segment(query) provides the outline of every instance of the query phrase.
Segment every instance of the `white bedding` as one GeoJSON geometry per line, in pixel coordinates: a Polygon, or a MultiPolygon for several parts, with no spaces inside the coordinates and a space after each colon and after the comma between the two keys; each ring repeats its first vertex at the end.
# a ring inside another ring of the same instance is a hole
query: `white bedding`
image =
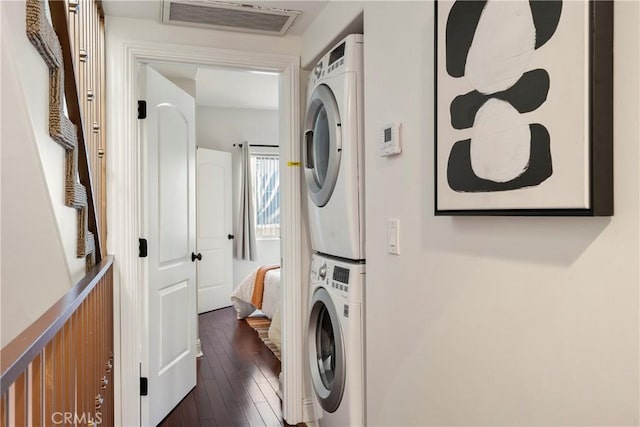
{"type": "MultiPolygon", "coordinates": [[[[236,311],[238,319],[242,319],[253,313],[257,309],[251,303],[257,270],[255,270],[242,281],[231,294],[231,300],[236,311]]],[[[274,269],[266,272],[264,283],[263,301],[261,310],[268,318],[272,319],[281,302],[280,269],[274,269]]]]}
{"type": "MultiPolygon", "coordinates": [[[[281,333],[280,308],[281,300],[280,269],[268,270],[265,275],[262,306],[260,310],[263,313],[272,321],[268,331],[268,338],[279,350],[281,347],[281,333]]],[[[257,270],[255,270],[240,283],[232,293],[230,298],[237,313],[237,318],[242,319],[248,317],[258,309],[251,304],[257,270]]]]}

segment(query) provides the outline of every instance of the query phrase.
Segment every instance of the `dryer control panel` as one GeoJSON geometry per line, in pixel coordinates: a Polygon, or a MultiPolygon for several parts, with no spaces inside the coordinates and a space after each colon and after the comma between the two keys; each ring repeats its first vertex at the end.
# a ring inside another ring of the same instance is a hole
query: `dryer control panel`
{"type": "Polygon", "coordinates": [[[321,58],[311,71],[308,82],[310,86],[314,85],[320,80],[335,74],[339,74],[345,72],[354,71],[361,66],[363,38],[361,34],[351,34],[336,45],[321,58]]]}
{"type": "Polygon", "coordinates": [[[346,41],[344,41],[329,53],[328,64],[328,74],[335,70],[342,66],[344,63],[346,41]]]}

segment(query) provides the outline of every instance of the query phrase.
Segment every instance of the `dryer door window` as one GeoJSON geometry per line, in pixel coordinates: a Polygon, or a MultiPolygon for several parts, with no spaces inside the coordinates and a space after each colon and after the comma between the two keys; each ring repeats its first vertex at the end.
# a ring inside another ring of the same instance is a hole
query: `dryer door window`
{"type": "Polygon", "coordinates": [[[312,379],[315,391],[319,401],[324,410],[328,412],[334,412],[339,406],[344,393],[345,379],[345,357],[342,332],[339,319],[333,301],[325,288],[319,288],[314,294],[312,302],[309,326],[309,358],[312,379]]]}
{"type": "Polygon", "coordinates": [[[314,91],[308,102],[305,123],[305,139],[303,149],[306,182],[310,197],[318,207],[322,207],[329,201],[337,180],[340,164],[342,144],[341,137],[341,123],[338,108],[333,94],[327,85],[319,85],[314,91]]]}

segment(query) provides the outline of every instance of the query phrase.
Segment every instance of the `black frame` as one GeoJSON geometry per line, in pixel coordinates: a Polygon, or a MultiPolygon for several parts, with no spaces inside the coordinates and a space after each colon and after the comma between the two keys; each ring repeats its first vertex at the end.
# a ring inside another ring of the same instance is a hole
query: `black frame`
{"type": "Polygon", "coordinates": [[[454,215],[459,216],[612,216],[614,211],[613,190],[613,15],[613,0],[589,0],[589,68],[589,140],[590,162],[590,208],[584,209],[438,209],[438,125],[437,121],[438,105],[438,81],[437,77],[438,63],[438,0],[434,4],[434,177],[434,212],[436,216],[454,215]]]}

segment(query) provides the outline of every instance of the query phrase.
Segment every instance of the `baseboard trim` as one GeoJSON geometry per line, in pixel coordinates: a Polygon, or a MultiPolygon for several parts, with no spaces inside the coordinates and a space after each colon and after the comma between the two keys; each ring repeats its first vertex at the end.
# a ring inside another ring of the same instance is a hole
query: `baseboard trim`
{"type": "Polygon", "coordinates": [[[303,416],[303,420],[307,427],[318,427],[319,415],[316,411],[318,410],[315,398],[305,398],[302,402],[303,416]]]}
{"type": "Polygon", "coordinates": [[[279,386],[277,391],[276,393],[280,400],[281,400],[282,402],[284,393],[283,394],[284,386],[284,376],[282,371],[281,371],[278,377],[279,382],[279,386]]]}
{"type": "Polygon", "coordinates": [[[203,356],[201,342],[200,338],[197,338],[196,343],[196,357],[199,358],[203,356]]]}

